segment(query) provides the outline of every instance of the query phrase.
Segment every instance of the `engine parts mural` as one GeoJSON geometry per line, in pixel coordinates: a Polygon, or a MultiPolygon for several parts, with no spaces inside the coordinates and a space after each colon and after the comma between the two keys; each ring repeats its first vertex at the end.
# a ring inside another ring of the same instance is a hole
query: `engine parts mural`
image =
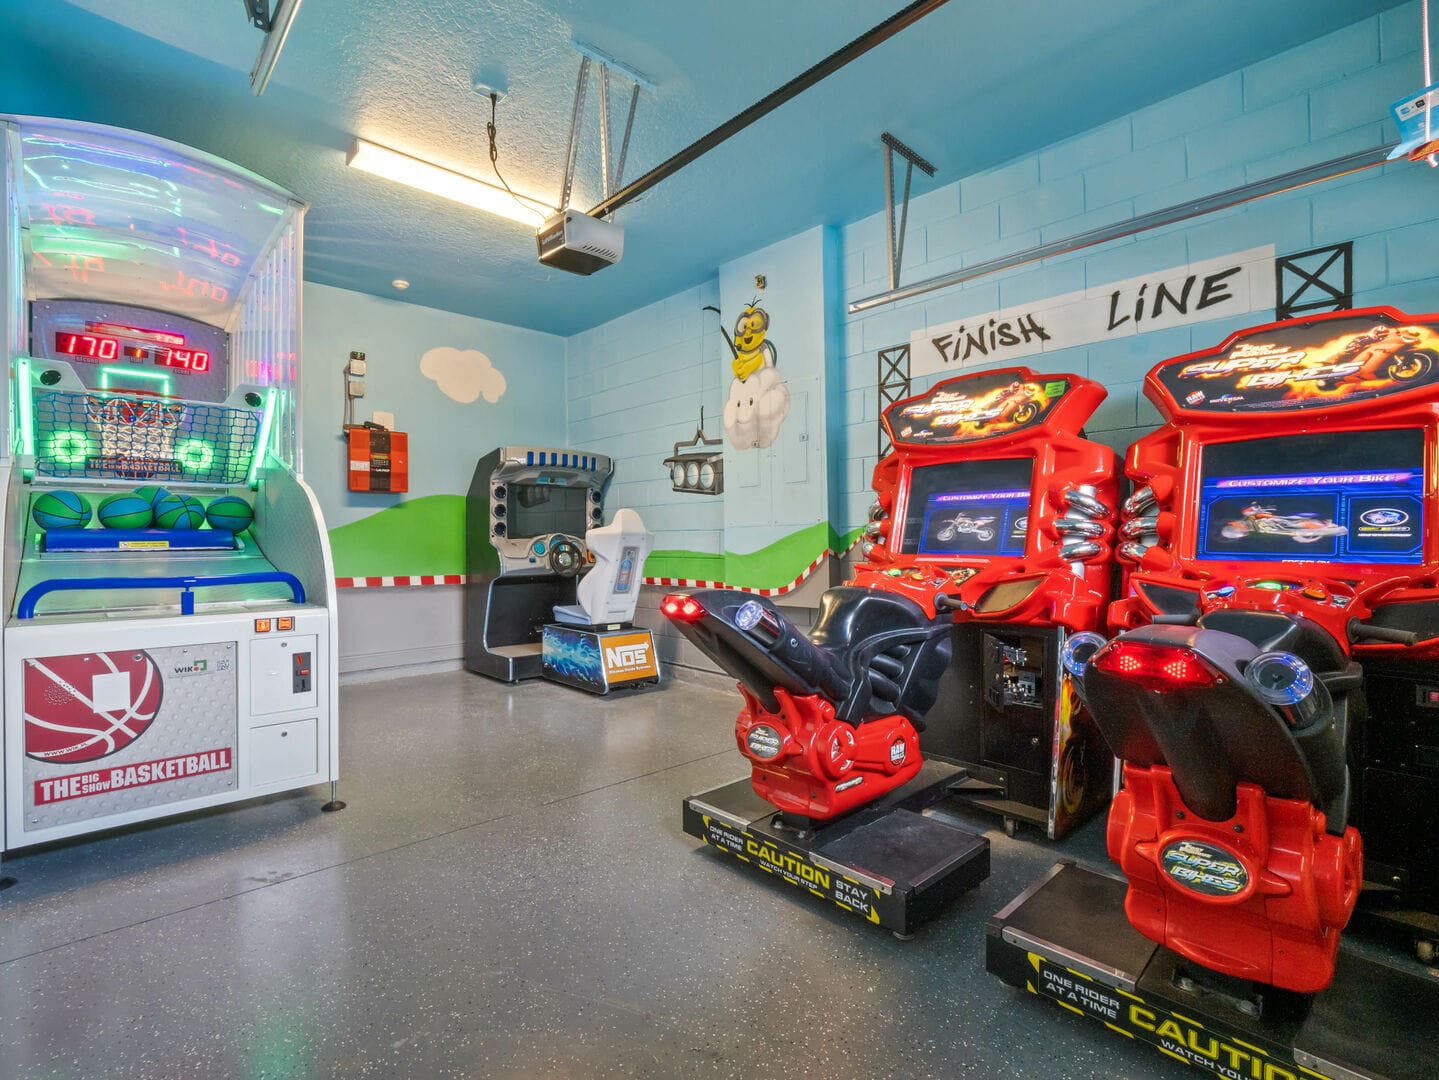
{"type": "Polygon", "coordinates": [[[894,404],[885,413],[885,422],[894,443],[937,446],[960,444],[1022,431],[1042,423],[1057,402],[1069,389],[1070,382],[1063,378],[1014,378],[1016,368],[965,379],[961,386],[953,386],[953,379],[937,385],[927,394],[894,404]]]}
{"type": "Polygon", "coordinates": [[[772,446],[791,407],[789,388],[777,369],[777,349],[769,336],[770,318],[755,299],[749,304],[735,321],[733,338],[720,327],[732,354],[732,379],[723,413],[723,426],[730,445],[736,449],[766,448],[772,446]]]}
{"type": "Polygon", "coordinates": [[[1401,322],[1396,313],[1376,312],[1320,322],[1304,321],[1255,330],[1239,336],[1214,353],[1180,358],[1156,370],[1156,378],[1181,410],[1200,412],[1243,412],[1323,407],[1338,403],[1407,392],[1439,381],[1439,327],[1419,322],[1401,322]]]}
{"type": "Polygon", "coordinates": [[[235,642],[27,658],[23,661],[22,694],[24,713],[24,826],[27,832],[236,789],[237,720],[235,642]]]}

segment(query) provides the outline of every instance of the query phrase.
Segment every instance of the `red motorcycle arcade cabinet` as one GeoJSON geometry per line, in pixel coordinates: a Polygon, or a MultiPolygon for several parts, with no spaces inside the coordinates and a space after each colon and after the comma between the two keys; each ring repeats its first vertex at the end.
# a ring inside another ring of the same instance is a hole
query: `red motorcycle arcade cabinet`
{"type": "Polygon", "coordinates": [[[1144,389],[1167,423],[1131,447],[1125,469],[1136,488],[1124,506],[1122,556],[1133,564],[1109,616],[1118,636],[1072,641],[1066,660],[1100,728],[1124,764],[1124,785],[1111,806],[1106,842],[1125,879],[1061,865],[990,920],[987,967],[1003,979],[1220,1075],[1250,1077],[1439,1077],[1439,984],[1339,947],[1358,898],[1371,827],[1386,855],[1386,876],[1433,858],[1433,800],[1397,801],[1433,782],[1422,755],[1438,740],[1426,713],[1424,671],[1439,653],[1439,541],[1433,521],[1439,513],[1439,326],[1433,317],[1372,309],[1313,316],[1240,332],[1215,349],[1163,362],[1150,372],[1144,389]],[[1410,691],[1403,708],[1365,710],[1372,664],[1410,691]]]}
{"type": "Polygon", "coordinates": [[[892,404],[883,415],[894,449],[874,470],[876,493],[856,584],[887,588],[954,613],[953,660],[920,742],[927,760],[942,759],[966,770],[952,794],[1002,817],[1009,833],[1022,821],[1056,839],[1107,802],[1113,779],[1113,758],[1059,661],[1068,636],[1101,627],[1109,599],[1117,496],[1115,453],[1078,434],[1106,393],[1098,383],[1073,375],[1041,375],[1021,367],[960,376],[938,383],[928,393],[892,404]]]}
{"type": "Polygon", "coordinates": [[[724,589],[670,594],[661,609],[691,642],[736,679],[744,702],[735,727],[736,744],[751,764],[751,777],[686,799],[682,810],[685,831],[752,867],[801,888],[871,922],[905,936],[989,874],[989,841],[923,811],[947,796],[966,774],[953,764],[921,759],[920,736],[951,658],[950,576],[942,571],[910,579],[870,571],[854,583],[828,589],[821,599],[815,625],[807,634],[768,600],[724,589]]]}

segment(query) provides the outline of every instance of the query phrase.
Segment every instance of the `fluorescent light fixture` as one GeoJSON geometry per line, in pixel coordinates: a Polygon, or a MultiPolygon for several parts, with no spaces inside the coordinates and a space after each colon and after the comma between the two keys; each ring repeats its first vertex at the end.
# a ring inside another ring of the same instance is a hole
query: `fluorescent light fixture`
{"type": "Polygon", "coordinates": [[[539,201],[522,196],[513,196],[505,189],[377,145],[358,138],[347,158],[347,164],[363,171],[536,228],[555,210],[539,201]]]}
{"type": "Polygon", "coordinates": [[[267,33],[252,69],[250,77],[253,93],[258,97],[264,93],[303,0],[279,0],[271,19],[271,28],[267,33]]]}

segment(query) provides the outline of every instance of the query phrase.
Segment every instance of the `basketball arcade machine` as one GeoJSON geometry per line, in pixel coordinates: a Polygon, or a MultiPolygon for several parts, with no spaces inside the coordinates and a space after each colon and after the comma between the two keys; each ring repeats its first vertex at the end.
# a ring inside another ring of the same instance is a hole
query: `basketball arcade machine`
{"type": "Polygon", "coordinates": [[[1109,594],[1117,487],[1114,451],[1083,438],[1080,429],[1106,395],[1100,384],[1074,375],[1044,375],[1013,367],[946,379],[922,395],[894,403],[883,416],[895,451],[875,467],[875,501],[854,583],[898,591],[932,610],[955,612],[954,659],[919,744],[926,756],[962,765],[966,773],[952,793],[979,808],[1002,815],[1010,834],[1022,820],[1056,839],[1107,801],[1114,762],[1059,660],[1068,636],[1102,626],[1109,594]]]}
{"type": "Polygon", "coordinates": [[[252,174],[177,145],[122,130],[64,121],[0,117],[4,139],[7,294],[4,334],[12,359],[10,418],[13,456],[4,508],[5,699],[4,848],[13,849],[329,781],[333,810],[338,767],[335,593],[326,533],[315,496],[300,478],[298,415],[299,301],[303,204],[252,174]],[[73,506],[137,488],[169,490],[182,528],[83,528],[41,528],[32,509],[44,497],[73,506]],[[225,496],[253,503],[253,522],[198,529],[201,501],[225,496]]]}
{"type": "Polygon", "coordinates": [[[1150,371],[1144,388],[1167,422],[1130,448],[1126,470],[1137,488],[1125,505],[1126,588],[1109,613],[1119,636],[1068,658],[1079,685],[1124,766],[1124,786],[1110,810],[1107,845],[1128,883],[1072,865],[1059,865],[990,921],[986,966],[1003,979],[1220,1075],[1257,1078],[1438,1076],[1439,986],[1338,946],[1358,898],[1365,860],[1390,894],[1422,897],[1432,884],[1439,731],[1429,693],[1439,652],[1439,536],[1433,520],[1439,505],[1439,328],[1433,318],[1377,308],[1315,316],[1238,332],[1217,348],[1163,362],[1150,371]],[[1385,706],[1365,715],[1365,695],[1385,706]]]}

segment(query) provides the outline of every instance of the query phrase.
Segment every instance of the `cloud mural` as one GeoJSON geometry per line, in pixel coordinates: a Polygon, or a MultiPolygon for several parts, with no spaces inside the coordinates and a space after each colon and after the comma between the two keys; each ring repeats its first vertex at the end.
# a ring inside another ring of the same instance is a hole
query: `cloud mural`
{"type": "Polygon", "coordinates": [[[787,386],[775,367],[762,367],[745,379],[733,379],[724,409],[724,428],[731,445],[737,449],[766,448],[773,444],[792,405],[787,386]]]}
{"type": "Polygon", "coordinates": [[[470,404],[482,395],[489,404],[498,402],[507,388],[506,379],[485,354],[477,350],[448,347],[436,347],[423,354],[420,361],[421,373],[436,384],[445,395],[460,403],[470,404]]]}

